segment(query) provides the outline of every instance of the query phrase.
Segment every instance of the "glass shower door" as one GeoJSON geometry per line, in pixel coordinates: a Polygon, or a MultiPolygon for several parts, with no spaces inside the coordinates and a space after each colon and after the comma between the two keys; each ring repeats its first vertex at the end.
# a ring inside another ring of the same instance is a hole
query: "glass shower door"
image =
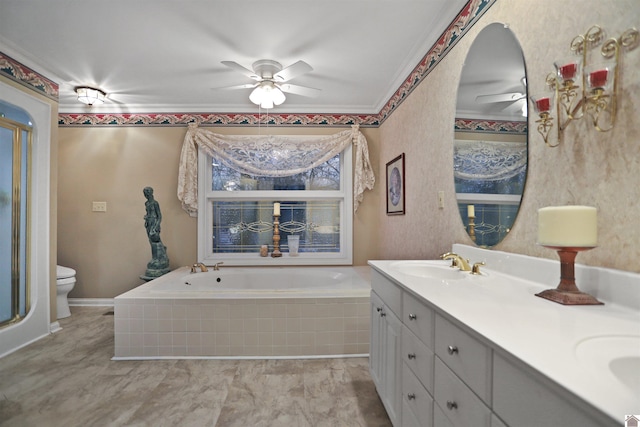
{"type": "Polygon", "coordinates": [[[28,178],[29,166],[28,162],[31,132],[30,127],[0,116],[0,325],[12,323],[25,317],[29,309],[29,303],[27,269],[27,235],[28,213],[27,207],[28,201],[27,192],[29,187],[28,178]]]}

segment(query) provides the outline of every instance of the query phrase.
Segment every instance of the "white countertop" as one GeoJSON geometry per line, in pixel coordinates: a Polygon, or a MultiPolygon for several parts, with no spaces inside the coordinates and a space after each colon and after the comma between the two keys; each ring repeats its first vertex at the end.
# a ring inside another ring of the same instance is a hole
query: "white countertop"
{"type": "MultiPolygon", "coordinates": [[[[468,327],[495,350],[508,352],[549,379],[616,420],[623,420],[624,415],[640,412],[640,394],[637,390],[640,383],[640,371],[626,383],[636,383],[635,390],[617,379],[608,368],[608,352],[619,350],[620,346],[608,344],[619,337],[640,337],[640,310],[605,301],[605,305],[593,306],[564,306],[533,295],[548,288],[555,288],[559,279],[559,265],[556,282],[551,285],[538,283],[494,270],[488,262],[480,277],[463,272],[464,279],[447,281],[413,276],[399,272],[394,266],[399,261],[368,261],[372,267],[407,290],[468,327]],[[605,353],[605,361],[593,353],[605,353]],[[599,336],[603,341],[588,341],[599,336]]],[[[640,347],[625,348],[620,356],[640,357],[640,347]]],[[[443,267],[450,263],[442,261],[443,267]]]]}

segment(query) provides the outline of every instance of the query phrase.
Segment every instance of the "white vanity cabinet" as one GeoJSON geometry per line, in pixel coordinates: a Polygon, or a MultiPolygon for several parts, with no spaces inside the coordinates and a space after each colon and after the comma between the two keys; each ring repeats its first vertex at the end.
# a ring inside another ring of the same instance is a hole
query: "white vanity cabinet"
{"type": "Polygon", "coordinates": [[[401,345],[402,325],[397,315],[400,311],[401,301],[401,292],[400,288],[377,273],[372,271],[371,315],[370,358],[370,371],[378,392],[390,419],[395,426],[401,426],[402,400],[402,378],[401,345]]]}
{"type": "Polygon", "coordinates": [[[576,427],[592,427],[614,425],[622,425],[622,421],[618,424],[612,424],[600,414],[594,412],[589,408],[572,399],[565,393],[559,393],[557,386],[546,384],[537,376],[529,372],[527,367],[515,360],[496,354],[494,358],[494,377],[493,381],[494,411],[511,427],[559,426],[576,427]]]}
{"type": "MultiPolygon", "coordinates": [[[[560,426],[591,427],[617,425],[611,416],[600,410],[599,402],[580,397],[580,388],[591,386],[589,378],[599,372],[571,365],[569,356],[550,358],[547,353],[560,354],[555,347],[563,345],[573,350],[556,336],[552,336],[558,318],[574,320],[576,316],[583,316],[580,324],[594,325],[592,318],[602,312],[587,308],[571,310],[533,297],[531,288],[526,288],[526,294],[517,294],[518,288],[509,281],[491,277],[457,279],[456,287],[448,288],[449,284],[397,273],[393,261],[372,261],[372,293],[370,366],[373,378],[385,407],[394,426],[447,427],[537,427],[560,426]],[[542,326],[515,325],[521,314],[532,311],[542,326]],[[494,291],[497,301],[488,300],[482,307],[469,303],[494,291]],[[585,373],[582,377],[566,376],[564,384],[556,379],[566,370],[585,373]],[[543,365],[541,370],[532,363],[532,359],[540,365],[540,360],[550,360],[551,366],[543,365]],[[500,317],[484,310],[485,305],[496,312],[504,305],[500,317]],[[535,339],[523,339],[522,327],[535,339]]],[[[621,323],[625,331],[637,331],[637,313],[627,316],[636,322],[621,323]]],[[[625,312],[616,312],[614,306],[611,318],[626,316],[625,312]]],[[[618,393],[618,397],[631,401],[628,395],[618,393]]],[[[602,398],[617,391],[603,392],[602,398]]]]}
{"type": "Polygon", "coordinates": [[[433,425],[433,397],[434,369],[433,335],[434,325],[434,312],[417,298],[404,290],[402,296],[402,321],[403,325],[402,342],[402,353],[403,367],[402,388],[404,401],[402,417],[403,421],[402,426],[418,425],[422,427],[429,427],[433,425]]]}

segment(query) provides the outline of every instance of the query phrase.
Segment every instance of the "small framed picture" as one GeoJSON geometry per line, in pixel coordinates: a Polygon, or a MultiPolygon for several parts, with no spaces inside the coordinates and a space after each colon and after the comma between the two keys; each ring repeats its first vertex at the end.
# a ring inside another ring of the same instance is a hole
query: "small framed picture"
{"type": "Polygon", "coordinates": [[[387,201],[386,203],[387,215],[400,215],[405,214],[405,179],[404,156],[404,152],[401,155],[395,158],[386,164],[386,175],[387,201]]]}

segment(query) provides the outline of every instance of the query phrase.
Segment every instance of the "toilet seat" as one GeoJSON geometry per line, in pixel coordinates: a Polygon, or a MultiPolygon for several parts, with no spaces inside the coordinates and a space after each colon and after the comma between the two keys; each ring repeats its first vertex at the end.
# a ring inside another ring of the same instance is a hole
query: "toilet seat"
{"type": "Polygon", "coordinates": [[[70,278],[75,277],[76,273],[77,272],[73,269],[68,267],[57,265],[56,273],[57,275],[57,279],[58,283],[60,283],[60,279],[66,279],[70,278]]]}

